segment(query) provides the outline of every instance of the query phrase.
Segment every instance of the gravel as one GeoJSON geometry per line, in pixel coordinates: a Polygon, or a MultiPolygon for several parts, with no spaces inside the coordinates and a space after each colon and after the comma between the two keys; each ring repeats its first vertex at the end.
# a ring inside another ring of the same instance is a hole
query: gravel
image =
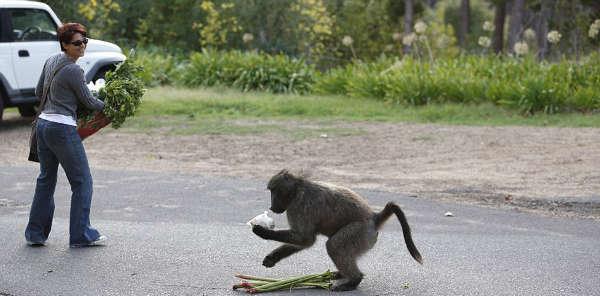
{"type": "MultiPolygon", "coordinates": [[[[92,168],[146,171],[170,171],[182,173],[253,178],[265,180],[281,169],[304,170],[314,178],[355,188],[394,192],[424,198],[456,201],[554,215],[600,218],[600,128],[511,127],[485,127],[426,124],[356,122],[323,123],[308,121],[248,121],[234,121],[234,124],[246,126],[277,126],[281,128],[274,131],[240,135],[174,135],[165,131],[144,133],[106,128],[84,141],[92,168]]],[[[29,125],[27,120],[8,116],[0,127],[0,166],[27,164],[29,125]]]]}

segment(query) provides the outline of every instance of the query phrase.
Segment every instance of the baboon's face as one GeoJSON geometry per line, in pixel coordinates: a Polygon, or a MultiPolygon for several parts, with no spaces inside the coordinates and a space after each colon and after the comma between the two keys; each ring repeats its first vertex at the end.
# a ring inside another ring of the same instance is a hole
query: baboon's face
{"type": "Polygon", "coordinates": [[[274,212],[279,214],[284,212],[288,207],[293,198],[295,184],[294,180],[291,175],[286,172],[280,172],[271,179],[268,185],[268,189],[270,190],[271,194],[271,205],[270,210],[274,212]]]}

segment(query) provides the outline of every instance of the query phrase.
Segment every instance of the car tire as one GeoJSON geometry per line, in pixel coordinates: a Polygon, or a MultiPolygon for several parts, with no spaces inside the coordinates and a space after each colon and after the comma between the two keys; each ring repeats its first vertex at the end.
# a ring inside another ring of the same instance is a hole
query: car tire
{"type": "Polygon", "coordinates": [[[27,105],[22,105],[18,106],[18,108],[19,112],[22,117],[32,117],[36,115],[36,111],[35,104],[25,104],[27,105]]]}
{"type": "Polygon", "coordinates": [[[2,95],[0,93],[0,121],[2,121],[4,107],[4,103],[2,95]]]}
{"type": "Polygon", "coordinates": [[[94,83],[99,79],[106,79],[105,76],[107,72],[114,69],[116,67],[113,65],[111,66],[106,66],[100,69],[94,76],[92,80],[94,83]]]}

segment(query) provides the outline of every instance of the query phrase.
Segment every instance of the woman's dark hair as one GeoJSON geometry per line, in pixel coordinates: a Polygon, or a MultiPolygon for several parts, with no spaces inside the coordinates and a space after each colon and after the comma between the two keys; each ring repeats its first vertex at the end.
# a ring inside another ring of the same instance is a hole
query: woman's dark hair
{"type": "Polygon", "coordinates": [[[60,26],[57,30],[57,37],[62,51],[66,51],[63,47],[62,43],[70,43],[72,40],[73,36],[77,33],[79,33],[85,37],[87,37],[87,33],[86,29],[82,24],[76,23],[67,23],[60,26]]]}

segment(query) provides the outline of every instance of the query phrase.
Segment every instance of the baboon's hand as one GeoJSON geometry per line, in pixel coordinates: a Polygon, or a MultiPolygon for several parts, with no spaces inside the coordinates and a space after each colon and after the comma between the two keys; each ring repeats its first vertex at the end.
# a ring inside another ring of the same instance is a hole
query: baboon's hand
{"type": "Polygon", "coordinates": [[[267,234],[269,231],[269,230],[259,225],[253,225],[252,230],[256,235],[264,239],[267,239],[267,234]]]}
{"type": "Polygon", "coordinates": [[[273,267],[277,262],[278,261],[270,256],[266,256],[263,261],[263,266],[264,266],[268,268],[273,267]]]}

